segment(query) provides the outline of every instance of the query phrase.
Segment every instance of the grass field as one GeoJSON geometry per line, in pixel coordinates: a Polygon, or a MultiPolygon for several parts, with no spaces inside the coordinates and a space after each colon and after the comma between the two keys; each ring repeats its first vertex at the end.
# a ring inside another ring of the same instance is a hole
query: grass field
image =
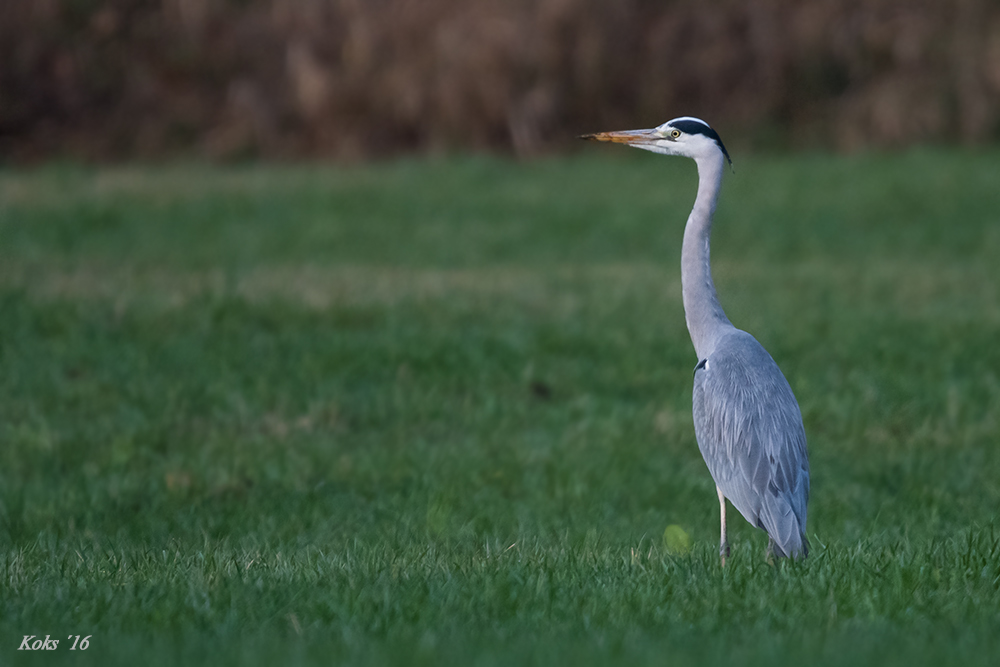
{"type": "Polygon", "coordinates": [[[732,322],[756,335],[782,367],[801,403],[811,453],[810,556],[804,563],[766,563],[766,537],[736,516],[731,522],[732,559],[719,568],[717,500],[693,436],[689,404],[694,357],[680,304],[678,251],[697,176],[690,161],[599,149],[573,157],[521,163],[478,157],[351,167],[46,168],[0,174],[0,664],[402,664],[415,665],[626,664],[995,665],[1000,637],[1000,153],[926,151],[890,156],[738,157],[717,214],[713,252],[717,287],[732,322]],[[62,639],[54,654],[17,652],[26,634],[62,639]],[[662,535],[674,523],[694,540],[689,554],[667,549],[662,535]],[[69,651],[68,635],[92,635],[87,652],[69,651]]]}

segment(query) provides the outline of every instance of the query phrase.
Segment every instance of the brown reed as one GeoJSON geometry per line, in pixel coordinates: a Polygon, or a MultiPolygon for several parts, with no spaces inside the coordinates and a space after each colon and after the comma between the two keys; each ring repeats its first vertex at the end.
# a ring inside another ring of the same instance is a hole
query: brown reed
{"type": "Polygon", "coordinates": [[[723,0],[718,2],[630,0],[8,0],[0,3],[0,152],[15,160],[67,155],[92,159],[147,158],[176,155],[363,158],[407,151],[510,150],[526,155],[557,149],[579,132],[652,125],[675,115],[702,115],[727,134],[761,147],[827,147],[845,150],[936,142],[982,143],[1000,139],[1000,4],[986,0],[723,0]]]}

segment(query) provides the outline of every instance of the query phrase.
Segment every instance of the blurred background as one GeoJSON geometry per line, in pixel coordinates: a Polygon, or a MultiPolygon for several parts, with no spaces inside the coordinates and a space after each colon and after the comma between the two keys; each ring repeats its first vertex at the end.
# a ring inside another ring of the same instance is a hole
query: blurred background
{"type": "Polygon", "coordinates": [[[4,0],[0,5],[0,152],[16,162],[68,156],[98,160],[199,155],[220,159],[313,157],[355,159],[414,152],[496,150],[528,155],[559,150],[578,132],[652,125],[681,114],[701,115],[743,146],[766,149],[895,147],[917,143],[976,144],[1000,140],[1000,3],[987,0],[769,0],[719,2],[619,0],[4,0]]]}

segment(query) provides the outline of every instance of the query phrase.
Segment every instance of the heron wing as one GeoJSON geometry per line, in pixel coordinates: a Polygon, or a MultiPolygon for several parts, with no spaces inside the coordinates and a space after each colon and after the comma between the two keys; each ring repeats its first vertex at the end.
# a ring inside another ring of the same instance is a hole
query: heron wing
{"type": "Polygon", "coordinates": [[[700,450],[716,483],[733,505],[751,524],[763,528],[775,542],[782,555],[806,554],[806,509],[809,492],[809,468],[805,434],[800,411],[790,386],[772,358],[750,334],[737,330],[723,337],[695,371],[693,409],[695,430],[700,450]]]}

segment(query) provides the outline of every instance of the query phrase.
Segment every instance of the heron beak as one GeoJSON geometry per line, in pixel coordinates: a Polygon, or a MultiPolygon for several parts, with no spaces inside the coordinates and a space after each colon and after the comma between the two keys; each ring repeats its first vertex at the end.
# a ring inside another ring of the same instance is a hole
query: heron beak
{"type": "Polygon", "coordinates": [[[608,132],[581,135],[579,139],[607,142],[620,143],[630,145],[638,145],[652,143],[663,138],[659,133],[652,129],[639,130],[608,132]]]}

